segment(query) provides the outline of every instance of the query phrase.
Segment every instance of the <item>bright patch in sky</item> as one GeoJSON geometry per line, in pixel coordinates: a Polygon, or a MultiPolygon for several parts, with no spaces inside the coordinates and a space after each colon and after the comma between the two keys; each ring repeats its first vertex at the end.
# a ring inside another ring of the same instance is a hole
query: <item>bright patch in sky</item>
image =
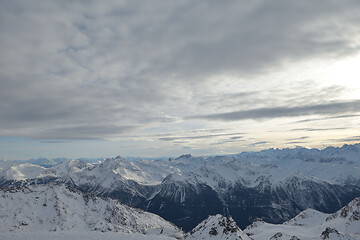
{"type": "Polygon", "coordinates": [[[349,90],[348,94],[344,96],[344,98],[355,99],[360,99],[360,54],[355,55],[357,56],[352,56],[341,60],[335,63],[329,70],[328,74],[329,80],[340,85],[346,86],[349,90]]]}

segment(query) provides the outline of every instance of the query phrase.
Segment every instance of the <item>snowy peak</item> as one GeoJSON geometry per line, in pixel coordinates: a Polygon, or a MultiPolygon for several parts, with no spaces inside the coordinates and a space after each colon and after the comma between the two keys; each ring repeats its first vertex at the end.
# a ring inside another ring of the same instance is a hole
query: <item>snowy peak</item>
{"type": "Polygon", "coordinates": [[[280,233],[282,232],[278,232],[274,234],[269,240],[301,240],[295,236],[291,236],[286,234],[280,233]]]}
{"type": "Polygon", "coordinates": [[[17,180],[17,181],[36,178],[41,176],[42,172],[46,169],[45,168],[40,166],[28,163],[22,163],[7,161],[1,161],[0,164],[0,179],[3,178],[3,179],[12,180],[17,180]]]}
{"type": "Polygon", "coordinates": [[[190,154],[184,154],[182,155],[175,159],[175,160],[190,159],[192,158],[192,155],[190,154]]]}
{"type": "Polygon", "coordinates": [[[284,225],[301,226],[307,226],[309,225],[320,224],[326,220],[327,215],[323,213],[313,209],[306,209],[290,220],[284,223],[284,225]]]}
{"type": "Polygon", "coordinates": [[[126,161],[125,159],[120,156],[118,156],[114,158],[109,158],[107,159],[99,165],[100,167],[107,168],[115,168],[119,166],[120,165],[124,164],[126,161]]]}
{"type": "Polygon", "coordinates": [[[345,219],[349,222],[360,221],[360,198],[356,198],[344,207],[337,212],[333,214],[329,217],[325,220],[327,221],[330,221],[337,218],[341,218],[345,219]]]}
{"type": "Polygon", "coordinates": [[[92,167],[92,164],[83,162],[82,160],[67,160],[51,168],[47,169],[46,173],[52,173],[58,176],[64,176],[69,174],[70,173],[75,173],[83,171],[85,168],[92,167]]]}
{"type": "Polygon", "coordinates": [[[358,236],[360,239],[360,198],[356,198],[344,207],[335,213],[327,217],[325,222],[323,225],[329,226],[336,229],[337,230],[344,233],[351,233],[358,236]]]}
{"type": "Polygon", "coordinates": [[[340,233],[339,231],[334,228],[327,227],[322,233],[320,237],[321,240],[356,240],[358,239],[347,234],[340,233]]]}
{"type": "MultiPolygon", "coordinates": [[[[54,159],[42,158],[35,158],[37,159],[32,159],[24,161],[25,162],[40,166],[45,167],[49,167],[53,166],[57,164],[58,163],[53,160],[54,159]]],[[[20,160],[19,162],[21,162],[20,160]]]]}
{"type": "Polygon", "coordinates": [[[210,216],[193,229],[186,237],[186,239],[234,239],[251,240],[247,235],[243,233],[231,216],[225,217],[219,214],[214,216],[210,216]]]}
{"type": "Polygon", "coordinates": [[[185,185],[189,184],[189,179],[190,181],[191,176],[188,175],[190,174],[187,174],[184,176],[177,173],[173,173],[175,174],[170,174],[163,179],[162,184],[172,184],[177,183],[185,185]]]}

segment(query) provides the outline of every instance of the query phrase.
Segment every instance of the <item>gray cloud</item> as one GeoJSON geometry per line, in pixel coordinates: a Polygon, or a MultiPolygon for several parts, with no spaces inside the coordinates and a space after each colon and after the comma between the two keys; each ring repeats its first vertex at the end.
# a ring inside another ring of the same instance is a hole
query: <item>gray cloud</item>
{"type": "Polygon", "coordinates": [[[221,140],[216,142],[210,143],[211,146],[215,146],[220,145],[231,143],[246,142],[245,138],[244,140],[243,137],[232,137],[229,139],[221,140]]]}
{"type": "Polygon", "coordinates": [[[306,131],[310,132],[325,131],[339,130],[343,130],[348,128],[342,127],[333,127],[331,128],[297,128],[289,130],[291,131],[306,131]]]}
{"type": "Polygon", "coordinates": [[[360,117],[360,114],[350,114],[348,115],[344,115],[328,117],[316,118],[306,119],[293,122],[296,123],[302,123],[318,121],[322,121],[334,119],[351,118],[355,118],[360,117]]]}
{"type": "Polygon", "coordinates": [[[284,143],[287,144],[302,144],[307,142],[301,141],[291,141],[289,142],[284,143]]]}
{"type": "Polygon", "coordinates": [[[254,146],[263,145],[264,145],[271,142],[267,141],[258,141],[260,142],[256,142],[249,145],[256,147],[254,146]]]}
{"type": "Polygon", "coordinates": [[[297,140],[302,140],[310,138],[308,136],[304,136],[302,137],[294,138],[286,139],[290,141],[297,140]]]}
{"type": "Polygon", "coordinates": [[[360,136],[351,136],[353,137],[346,138],[341,140],[341,141],[350,142],[360,142],[360,136]]]}
{"type": "MultiPolygon", "coordinates": [[[[158,138],[159,140],[166,141],[186,140],[191,139],[198,139],[213,138],[226,136],[230,136],[244,134],[242,133],[226,133],[222,134],[210,134],[206,135],[188,136],[180,136],[168,137],[164,137],[158,138]]],[[[240,136],[235,136],[237,137],[233,139],[240,138],[242,137],[240,136]]]]}
{"type": "MultiPolygon", "coordinates": [[[[224,111],[228,109],[232,110],[236,108],[247,108],[250,106],[253,108],[262,108],[272,106],[283,105],[285,101],[286,103],[292,106],[307,105],[316,105],[324,102],[335,101],[345,95],[349,90],[348,88],[338,85],[333,85],[325,87],[319,87],[317,81],[313,80],[304,80],[300,82],[288,83],[279,81],[274,81],[275,85],[270,88],[266,88],[258,91],[223,93],[218,92],[201,96],[201,101],[198,103],[201,108],[208,109],[211,107],[215,112],[224,111]]],[[[254,88],[258,89],[258,85],[254,88]]]]}
{"type": "Polygon", "coordinates": [[[347,102],[335,102],[313,105],[304,106],[284,107],[272,107],[230,112],[217,114],[212,114],[201,116],[194,116],[190,118],[197,118],[211,120],[231,121],[235,121],[249,119],[267,119],[271,118],[292,117],[311,115],[331,115],[347,113],[353,113],[360,112],[360,100],[355,100],[347,102]]]}
{"type": "Polygon", "coordinates": [[[46,141],[41,141],[41,143],[55,144],[62,143],[67,143],[70,141],[64,140],[44,140],[46,141]]]}
{"type": "Polygon", "coordinates": [[[50,139],[102,139],[110,137],[115,137],[120,134],[125,133],[131,132],[137,129],[137,126],[114,126],[110,125],[108,126],[88,126],[70,127],[58,128],[50,129],[39,134],[38,138],[45,139],[43,138],[50,139]],[[74,137],[74,131],[77,134],[74,137]]]}
{"type": "Polygon", "coordinates": [[[243,138],[242,136],[234,136],[236,137],[232,137],[229,139],[234,140],[235,140],[243,138]]]}
{"type": "Polygon", "coordinates": [[[174,51],[174,58],[169,60],[166,68],[171,66],[177,69],[185,69],[193,75],[203,74],[207,72],[223,71],[240,72],[246,74],[257,72],[271,67],[270,62],[278,64],[285,60],[293,59],[297,60],[321,55],[334,56],[348,54],[354,50],[353,45],[348,39],[336,34],[344,31],[337,23],[346,21],[353,26],[355,19],[351,18],[347,19],[346,14],[353,17],[359,4],[353,1],[344,5],[333,1],[325,3],[321,1],[311,5],[306,1],[297,2],[269,1],[263,1],[249,4],[245,8],[243,2],[233,2],[227,1],[219,3],[212,1],[200,1],[194,7],[177,13],[178,18],[176,22],[170,21],[175,29],[183,29],[186,25],[190,28],[185,34],[179,30],[178,34],[184,34],[181,39],[193,39],[174,51]],[[211,19],[203,18],[204,14],[212,17],[211,19]],[[309,23],[318,22],[317,26],[309,23]],[[355,9],[349,10],[350,5],[355,9]],[[240,30],[234,32],[235,27],[240,30]],[[226,11],[226,15],[221,14],[226,11]],[[329,17],[333,21],[328,21],[329,17]],[[203,39],[212,39],[206,41],[203,39]]]}
{"type": "MultiPolygon", "coordinates": [[[[337,111],[341,113],[355,112],[355,102],[312,105],[303,107],[265,108],[234,112],[233,108],[241,104],[248,109],[252,104],[275,103],[275,98],[260,96],[262,91],[233,90],[236,93],[222,93],[210,78],[227,74],[240,77],[244,86],[254,78],[280,68],[288,62],[329,57],[350,56],[358,46],[354,37],[360,19],[357,11],[360,6],[359,1],[299,1],[293,2],[275,1],[204,1],[108,1],[104,2],[88,1],[48,1],[38,4],[28,1],[15,1],[0,2],[0,53],[0,136],[59,139],[100,139],[128,134],[148,128],[174,124],[190,114],[228,108],[231,113],[207,115],[199,118],[226,120],[257,119],[296,115],[297,110],[303,115],[319,114],[330,115],[337,111]]],[[[282,95],[281,103],[289,100],[289,96],[282,95]]],[[[323,100],[325,95],[315,97],[315,101],[323,100]]]]}

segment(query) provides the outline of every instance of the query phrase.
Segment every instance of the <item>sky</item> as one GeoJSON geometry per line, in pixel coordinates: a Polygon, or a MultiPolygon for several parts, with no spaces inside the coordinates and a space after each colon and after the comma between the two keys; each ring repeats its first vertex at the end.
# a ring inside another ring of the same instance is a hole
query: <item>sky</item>
{"type": "Polygon", "coordinates": [[[291,148],[299,146],[320,148],[360,142],[360,0],[321,0],[317,1],[259,0],[250,1],[240,0],[176,0],[172,1],[138,0],[71,1],[67,0],[0,0],[0,159],[12,160],[39,157],[66,157],[70,158],[91,157],[134,156],[150,157],[175,156],[186,153],[197,155],[227,154],[271,148],[291,148]]]}

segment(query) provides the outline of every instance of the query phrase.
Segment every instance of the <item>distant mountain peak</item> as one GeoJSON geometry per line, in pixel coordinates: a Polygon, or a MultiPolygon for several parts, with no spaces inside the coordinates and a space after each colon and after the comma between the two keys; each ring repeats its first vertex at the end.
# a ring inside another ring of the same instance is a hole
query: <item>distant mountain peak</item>
{"type": "Polygon", "coordinates": [[[177,158],[174,160],[183,159],[188,159],[192,158],[192,155],[190,154],[184,154],[182,155],[181,155],[177,158]]]}
{"type": "Polygon", "coordinates": [[[350,221],[360,221],[360,197],[353,199],[349,204],[348,204],[335,213],[328,217],[326,220],[327,221],[337,218],[349,219],[347,220],[350,221]]]}

